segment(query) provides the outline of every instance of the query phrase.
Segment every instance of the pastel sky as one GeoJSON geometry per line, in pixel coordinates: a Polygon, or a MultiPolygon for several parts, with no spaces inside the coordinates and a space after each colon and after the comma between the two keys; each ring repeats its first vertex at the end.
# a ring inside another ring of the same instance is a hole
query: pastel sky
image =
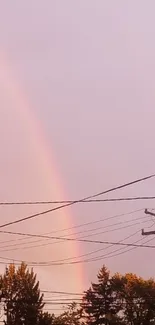
{"type": "MultiPolygon", "coordinates": [[[[41,0],[25,1],[15,0],[1,2],[0,19],[0,145],[1,152],[0,165],[0,201],[8,201],[76,199],[99,192],[108,188],[155,172],[154,128],[155,120],[155,24],[154,16],[155,2],[142,0],[133,1],[125,0],[41,0]]],[[[112,271],[129,272],[137,272],[144,276],[154,276],[154,250],[138,249],[125,254],[96,262],[52,267],[36,267],[43,288],[81,292],[94,279],[99,268],[105,262],[112,271]]],[[[146,207],[154,208],[154,202],[140,202],[83,204],[18,225],[10,226],[6,230],[41,233],[59,230],[106,217],[146,207]]],[[[51,261],[81,255],[103,247],[92,244],[79,244],[63,243],[27,249],[23,249],[24,245],[13,251],[10,245],[16,242],[5,244],[8,248],[2,248],[2,241],[15,239],[15,237],[1,235],[0,248],[0,256],[29,261],[51,261]]],[[[92,239],[113,240],[117,241],[139,230],[138,234],[129,240],[131,242],[141,239],[140,229],[149,227],[152,221],[148,217],[148,222],[143,226],[144,218],[137,225],[119,230],[90,237],[92,239]]],[[[48,208],[41,206],[18,207],[1,207],[1,224],[48,208]]],[[[154,195],[155,180],[152,180],[115,193],[110,197],[145,195],[154,195]]],[[[102,226],[124,221],[145,216],[142,211],[134,215],[123,217],[102,223],[102,226]]],[[[93,226],[56,233],[60,235],[70,235],[74,232],[100,227],[101,223],[93,226]]],[[[114,251],[118,247],[114,247],[106,253],[114,251]]],[[[105,254],[104,251],[93,256],[105,254]]]]}

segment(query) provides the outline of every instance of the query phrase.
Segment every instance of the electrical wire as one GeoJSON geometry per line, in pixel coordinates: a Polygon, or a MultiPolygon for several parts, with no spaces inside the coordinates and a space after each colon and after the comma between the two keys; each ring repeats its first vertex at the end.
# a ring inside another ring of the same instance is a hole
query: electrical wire
{"type": "MultiPolygon", "coordinates": [[[[104,258],[105,259],[118,256],[130,251],[139,248],[137,247],[133,247],[129,249],[123,251],[123,252],[117,254],[113,254],[120,251],[123,249],[124,249],[124,247],[113,251],[108,254],[102,255],[95,258],[83,261],[81,261],[82,263],[87,262],[93,262],[100,261],[104,258]]],[[[152,238],[144,242],[143,244],[145,244],[149,242],[150,242],[155,239],[155,237],[152,238]]],[[[132,244],[135,244],[141,241],[141,239],[136,241],[132,244]]]]}
{"type": "MultiPolygon", "coordinates": [[[[78,258],[85,257],[83,256],[88,256],[98,252],[106,250],[112,247],[113,246],[115,245],[111,245],[107,247],[106,247],[93,251],[89,252],[85,254],[83,254],[80,256],[75,256],[70,258],[54,261],[50,261],[48,262],[48,266],[49,266],[54,263],[63,262],[67,260],[78,258]]],[[[132,237],[136,234],[139,233],[139,230],[137,231],[121,240],[118,242],[122,242],[132,237]]]]}
{"type": "MultiPolygon", "coordinates": [[[[80,258],[82,257],[91,255],[104,250],[107,248],[101,248],[103,249],[99,249],[85,254],[79,256],[75,256],[63,259],[52,261],[46,262],[42,262],[43,265],[49,263],[61,262],[74,259],[76,258],[80,258]]],[[[47,245],[45,246],[52,244],[50,243],[43,245],[39,245],[35,246],[25,247],[21,248],[22,249],[37,248],[41,246],[41,247],[47,245]]],[[[14,248],[15,249],[1,250],[0,252],[7,252],[19,250],[20,248],[14,248]]],[[[121,227],[114,230],[119,230],[123,229],[136,225],[140,224],[138,223],[134,224],[124,227],[121,227]]],[[[146,223],[149,221],[145,221],[142,223],[146,223]]],[[[130,236],[126,237],[128,238],[132,237],[130,236]]],[[[113,229],[112,231],[114,231],[113,229]]],[[[103,233],[105,233],[104,231],[103,233]]],[[[84,238],[83,236],[82,238],[84,238]]],[[[139,233],[139,230],[138,231],[139,233]]],[[[111,248],[111,245],[110,246],[111,248]]]]}
{"type": "MultiPolygon", "coordinates": [[[[12,245],[1,246],[0,248],[2,248],[0,251],[1,252],[15,251],[20,250],[31,249],[41,247],[43,247],[59,243],[63,242],[65,241],[59,241],[55,242],[50,242],[43,244],[29,246],[23,247],[22,248],[21,243],[17,243],[12,245]],[[11,248],[11,247],[15,247],[16,248],[11,248]]],[[[132,221],[142,220],[145,219],[142,223],[147,223],[148,221],[148,219],[146,220],[146,217],[141,218],[141,217],[139,218],[135,218],[134,220],[130,220],[117,223],[113,225],[109,225],[102,227],[88,230],[80,231],[82,232],[73,233],[66,235],[63,237],[69,236],[73,236],[78,234],[90,232],[101,229],[105,229],[113,226],[131,222],[132,221]]],[[[86,238],[94,236],[101,234],[117,231],[124,229],[126,229],[137,225],[140,223],[131,223],[129,225],[104,231],[99,233],[93,233],[90,235],[79,237],[80,238],[86,238]]],[[[22,245],[26,244],[37,243],[35,242],[40,242],[40,240],[36,240],[38,241],[34,241],[22,243],[22,245]]]]}
{"type": "Polygon", "coordinates": [[[77,296],[81,295],[80,296],[84,294],[82,293],[76,293],[70,292],[66,291],[68,292],[64,291],[60,291],[46,290],[39,290],[43,293],[49,293],[56,294],[69,295],[73,295],[77,296]]]}
{"type": "MultiPolygon", "coordinates": [[[[104,255],[98,256],[97,258],[93,258],[88,260],[82,261],[82,263],[86,262],[99,261],[104,258],[104,259],[107,258],[118,256],[130,251],[135,249],[138,247],[134,247],[129,249],[117,254],[111,255],[112,254],[120,251],[125,248],[123,247],[120,248],[109,253],[104,255]]],[[[124,241],[130,238],[134,235],[138,233],[140,231],[136,231],[138,232],[134,232],[136,233],[132,235],[128,237],[127,237],[122,241],[124,241]]],[[[154,237],[144,242],[144,244],[145,244],[152,241],[155,237],[154,235],[154,237]]],[[[132,244],[135,244],[142,241],[140,240],[142,239],[140,239],[136,241],[132,244]]],[[[151,228],[154,224],[153,224],[149,227],[147,228],[151,228]]],[[[112,246],[114,246],[113,244],[112,246]]]]}
{"type": "Polygon", "coordinates": [[[126,246],[145,247],[143,248],[155,248],[155,246],[150,246],[146,247],[148,246],[136,245],[136,246],[131,243],[125,244],[121,243],[121,244],[118,242],[97,240],[90,240],[84,239],[72,238],[60,237],[50,236],[52,237],[48,236],[40,235],[24,233],[20,232],[10,232],[12,231],[8,232],[7,233],[19,235],[24,236],[24,235],[27,236],[38,237],[42,238],[57,239],[63,239],[64,241],[73,242],[71,241],[78,242],[90,243],[101,244],[110,244],[126,246]]]}
{"type": "Polygon", "coordinates": [[[135,180],[112,188],[111,188],[93,195],[87,196],[89,197],[84,197],[84,198],[77,201],[73,201],[69,203],[64,204],[57,207],[33,214],[22,218],[17,220],[11,221],[7,223],[0,225],[0,228],[2,228],[19,223],[29,220],[33,218],[47,214],[51,212],[53,212],[70,206],[87,200],[92,199],[105,194],[121,189],[138,183],[155,177],[155,174],[154,174],[138,179],[135,180]]]}
{"type": "Polygon", "coordinates": [[[77,203],[94,203],[111,202],[129,201],[144,200],[154,200],[155,198],[155,196],[139,196],[135,197],[120,197],[116,198],[98,199],[88,199],[84,201],[79,202],[79,200],[64,200],[46,201],[26,201],[4,202],[0,202],[0,206],[4,206],[21,205],[41,205],[58,204],[64,204],[76,202],[77,203]]]}
{"type": "MultiPolygon", "coordinates": [[[[102,255],[98,258],[95,258],[87,260],[75,261],[67,263],[54,263],[45,265],[41,264],[38,262],[28,262],[27,264],[31,266],[52,266],[56,265],[57,266],[64,265],[79,264],[87,262],[99,261],[103,259],[103,257],[106,258],[117,257],[115,256],[121,255],[134,249],[143,247],[148,248],[155,248],[155,246],[144,245],[145,244],[153,240],[155,237],[153,239],[149,239],[142,245],[138,245],[134,244],[140,241],[141,240],[139,240],[134,243],[128,244],[130,243],[126,244],[124,242],[123,246],[132,246],[132,248],[124,251],[120,253],[112,255],[109,255],[115,252],[117,252],[123,249],[124,247],[109,253],[110,254],[102,255]]],[[[103,249],[102,250],[107,249],[112,246],[116,245],[119,243],[115,243],[103,249]]],[[[89,252],[91,253],[85,254],[81,256],[76,257],[76,258],[88,255],[95,252],[89,252]]],[[[11,260],[12,259],[8,258],[1,257],[1,259],[7,260],[11,260]]],[[[13,260],[15,261],[22,262],[21,260],[13,260]]],[[[7,263],[1,262],[0,263],[1,264],[5,264],[7,263]]],[[[133,235],[126,237],[128,238],[134,235],[133,233],[133,235]]],[[[21,264],[14,263],[14,264],[19,265],[21,264]]],[[[101,250],[97,250],[96,252],[99,251],[101,250]]],[[[70,259],[69,257],[68,259],[70,259]]]]}
{"type": "MultiPolygon", "coordinates": [[[[83,240],[81,241],[87,242],[104,244],[117,245],[128,247],[145,248],[155,249],[155,245],[138,244],[130,243],[117,242],[103,241],[98,241],[100,240],[94,241],[83,240]]],[[[28,265],[33,266],[40,266],[42,265],[38,263],[40,262],[36,262],[30,261],[32,262],[27,262],[25,261],[28,265]]],[[[75,261],[77,262],[72,262],[66,264],[72,264],[83,263],[83,261],[75,261]]],[[[13,258],[0,257],[3,260],[13,260],[11,259],[13,258]]],[[[16,263],[17,262],[21,263],[23,261],[21,260],[13,259],[16,263]]],[[[65,263],[60,264],[56,263],[53,264],[53,266],[64,265],[65,263]]],[[[4,262],[2,261],[0,261],[0,264],[4,264],[4,262]]],[[[15,264],[19,265],[17,263],[15,264]]]]}
{"type": "MultiPolygon", "coordinates": [[[[95,251],[90,252],[86,254],[83,254],[83,256],[82,255],[78,257],[75,258],[79,258],[83,257],[84,255],[86,256],[91,255],[100,251],[104,251],[116,245],[108,245],[110,246],[99,249],[95,251]]],[[[135,232],[130,235],[119,241],[120,243],[125,241],[126,240],[127,240],[134,236],[138,233],[139,233],[140,230],[139,230],[135,232]]],[[[115,251],[118,251],[124,249],[124,248],[125,247],[121,248],[115,251]]],[[[110,252],[109,254],[113,253],[114,252],[110,252]]],[[[63,261],[67,260],[65,259],[63,260],[61,261],[63,261]]],[[[50,263],[52,262],[51,260],[50,263]]]]}
{"type": "MultiPolygon", "coordinates": [[[[66,231],[79,228],[90,225],[95,224],[102,222],[103,222],[117,218],[133,214],[139,212],[144,211],[144,207],[143,209],[139,209],[130,211],[129,212],[116,215],[105,218],[103,218],[93,221],[85,223],[84,223],[67,228],[65,228],[46,233],[43,233],[43,235],[48,235],[52,234],[66,231]]],[[[11,242],[21,241],[26,239],[27,240],[31,239],[31,236],[26,237],[28,238],[21,238],[4,241],[1,241],[0,244],[3,244],[11,242]]],[[[35,241],[33,242],[40,242],[40,240],[38,241],[39,240],[35,241]]],[[[3,231],[0,231],[0,233],[3,233],[3,231]]],[[[6,234],[8,233],[6,232],[5,232],[6,234]]]]}
{"type": "MultiPolygon", "coordinates": [[[[67,260],[84,257],[84,256],[88,256],[98,252],[101,251],[106,250],[116,245],[109,245],[109,246],[98,250],[87,253],[88,254],[83,254],[83,255],[70,258],[61,260],[61,263],[62,262],[63,262],[67,260]]],[[[140,230],[137,231],[130,235],[119,241],[119,243],[123,242],[128,239],[132,237],[138,233],[139,233],[140,230]]],[[[124,247],[122,248],[121,248],[111,252],[108,254],[103,255],[99,256],[100,258],[106,256],[107,256],[113,253],[121,250],[125,248],[124,247]]],[[[54,263],[56,263],[60,262],[60,260],[56,260],[58,261],[50,261],[48,264],[48,266],[50,266],[54,263]]],[[[93,258],[89,260],[84,260],[81,262],[93,261],[97,260],[97,258],[93,257],[95,258],[93,258]]],[[[136,243],[141,241],[141,239],[134,242],[135,245],[136,243]]],[[[71,264],[69,263],[63,263],[64,264],[71,264]]],[[[149,226],[152,227],[152,226],[153,225],[149,226]]],[[[78,260],[77,263],[79,263],[78,260]]],[[[62,265],[62,263],[61,264],[59,265],[62,265]]]]}
{"type": "MultiPolygon", "coordinates": [[[[66,301],[73,301],[73,299],[71,298],[61,298],[59,299],[48,299],[50,300],[47,299],[44,301],[49,302],[56,302],[59,301],[57,302],[66,301]]],[[[82,298],[75,298],[74,302],[75,300],[75,302],[78,301],[82,301],[82,298]]]]}

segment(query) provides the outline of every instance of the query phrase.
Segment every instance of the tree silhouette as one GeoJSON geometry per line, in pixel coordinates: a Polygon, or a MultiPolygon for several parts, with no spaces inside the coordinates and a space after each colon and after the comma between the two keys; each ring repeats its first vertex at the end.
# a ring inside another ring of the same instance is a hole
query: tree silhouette
{"type": "Polygon", "coordinates": [[[31,268],[30,272],[26,265],[22,263],[17,270],[13,264],[6,268],[4,275],[0,279],[1,286],[2,296],[4,300],[4,307],[6,319],[5,324],[8,325],[34,325],[38,324],[40,314],[44,306],[43,301],[43,295],[40,294],[39,283],[36,279],[36,276],[31,268]]]}
{"type": "Polygon", "coordinates": [[[84,295],[82,307],[86,317],[86,323],[90,325],[102,325],[100,324],[112,325],[116,324],[121,325],[151,325],[155,324],[155,283],[154,279],[144,280],[144,279],[133,274],[129,274],[121,275],[117,273],[110,277],[110,273],[104,265],[98,275],[98,283],[92,283],[91,287],[87,290],[85,295],[84,295]]]}

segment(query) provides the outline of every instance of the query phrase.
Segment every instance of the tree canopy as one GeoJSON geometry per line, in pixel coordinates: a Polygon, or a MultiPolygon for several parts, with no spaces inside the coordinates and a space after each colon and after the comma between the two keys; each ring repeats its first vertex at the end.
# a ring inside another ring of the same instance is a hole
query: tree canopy
{"type": "Polygon", "coordinates": [[[97,282],[91,284],[90,288],[83,294],[82,303],[78,304],[73,302],[68,307],[66,311],[60,312],[59,317],[44,311],[44,298],[39,289],[39,283],[32,269],[29,270],[23,262],[17,269],[11,264],[0,278],[0,298],[3,303],[6,319],[5,324],[8,325],[103,325],[155,325],[155,280],[151,278],[147,280],[140,277],[135,274],[129,273],[122,275],[118,273],[111,275],[109,270],[103,265],[97,276],[97,282]]]}
{"type": "Polygon", "coordinates": [[[17,269],[11,264],[5,271],[4,275],[0,279],[1,295],[1,299],[4,299],[4,308],[6,319],[5,325],[36,325],[39,320],[39,316],[42,311],[44,305],[43,300],[43,295],[40,294],[39,283],[36,279],[36,275],[34,274],[33,269],[29,270],[23,262],[17,269]]]}
{"type": "Polygon", "coordinates": [[[104,265],[98,275],[98,283],[93,283],[86,293],[83,299],[83,309],[85,313],[86,319],[86,323],[90,325],[96,325],[103,324],[110,325],[114,324],[131,325],[147,325],[154,324],[155,320],[155,283],[154,279],[145,280],[142,278],[134,274],[129,274],[121,275],[117,273],[110,277],[110,273],[104,265]]]}

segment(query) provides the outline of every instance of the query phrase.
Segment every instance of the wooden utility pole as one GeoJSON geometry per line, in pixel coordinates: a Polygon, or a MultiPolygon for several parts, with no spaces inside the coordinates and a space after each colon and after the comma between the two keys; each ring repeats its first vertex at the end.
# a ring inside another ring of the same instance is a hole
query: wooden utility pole
{"type": "MultiPolygon", "coordinates": [[[[155,235],[155,231],[144,231],[144,229],[142,229],[142,235],[145,236],[151,235],[155,235]]],[[[146,209],[145,210],[145,214],[155,217],[155,213],[151,212],[146,209]]]]}
{"type": "MultiPolygon", "coordinates": [[[[155,235],[155,231],[144,231],[144,229],[142,229],[142,235],[144,236],[155,235]]],[[[145,210],[145,214],[155,217],[155,213],[151,212],[146,209],[145,210]]],[[[155,319],[153,323],[155,325],[155,319]]]]}

